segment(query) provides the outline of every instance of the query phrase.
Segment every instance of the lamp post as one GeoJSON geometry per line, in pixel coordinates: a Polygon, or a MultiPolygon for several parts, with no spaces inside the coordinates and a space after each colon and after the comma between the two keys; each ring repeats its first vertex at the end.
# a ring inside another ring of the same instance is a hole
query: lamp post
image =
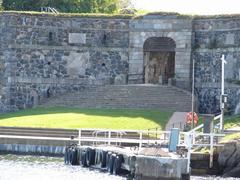
{"type": "Polygon", "coordinates": [[[192,73],[192,111],[191,109],[192,113],[192,126],[191,124],[193,130],[194,126],[194,88],[195,84],[194,80],[195,76],[195,59],[193,58],[192,73]]]}
{"type": "Polygon", "coordinates": [[[221,64],[222,70],[221,74],[222,72],[221,85],[221,89],[220,104],[221,113],[220,122],[220,130],[223,131],[224,129],[224,118],[223,120],[224,114],[224,104],[226,101],[226,95],[224,93],[224,67],[226,63],[227,65],[226,59],[225,61],[225,57],[226,56],[222,55],[221,60],[222,66],[221,64]]]}

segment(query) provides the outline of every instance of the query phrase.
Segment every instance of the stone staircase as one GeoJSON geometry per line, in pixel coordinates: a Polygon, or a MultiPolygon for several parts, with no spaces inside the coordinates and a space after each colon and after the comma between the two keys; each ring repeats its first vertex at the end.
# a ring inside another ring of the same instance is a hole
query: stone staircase
{"type": "Polygon", "coordinates": [[[117,85],[97,86],[86,89],[80,92],[70,93],[61,95],[54,97],[49,98],[48,100],[41,104],[41,106],[49,107],[54,106],[81,107],[82,108],[122,108],[145,109],[157,109],[175,111],[186,112],[191,110],[191,94],[188,92],[175,87],[169,86],[153,85],[143,84],[141,85],[117,85]]]}

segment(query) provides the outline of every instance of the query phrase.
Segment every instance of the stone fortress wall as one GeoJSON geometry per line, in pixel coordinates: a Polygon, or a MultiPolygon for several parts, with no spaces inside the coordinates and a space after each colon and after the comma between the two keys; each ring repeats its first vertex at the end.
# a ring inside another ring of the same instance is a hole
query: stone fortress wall
{"type": "Polygon", "coordinates": [[[1,93],[2,97],[1,101],[4,107],[8,110],[15,110],[33,106],[43,99],[51,95],[79,90],[93,84],[113,83],[114,79],[127,76],[128,70],[129,23],[129,19],[85,18],[71,18],[48,16],[36,16],[16,14],[5,14],[1,16],[1,61],[3,65],[2,80],[3,88],[1,93]]]}
{"type": "Polygon", "coordinates": [[[195,77],[196,85],[195,90],[200,102],[199,109],[200,113],[214,113],[218,111],[220,88],[220,74],[221,70],[220,61],[221,54],[224,53],[228,62],[226,69],[227,93],[229,97],[228,111],[232,113],[237,112],[240,100],[240,60],[238,59],[240,50],[240,16],[229,17],[221,16],[216,18],[208,17],[192,17],[173,15],[148,15],[141,17],[116,16],[116,17],[99,16],[85,17],[77,16],[49,15],[3,12],[0,17],[1,49],[0,48],[1,98],[0,108],[2,112],[32,107],[52,95],[81,90],[90,86],[109,84],[121,84],[144,83],[144,51],[143,47],[146,40],[152,37],[167,37],[175,41],[175,61],[174,74],[175,85],[188,90],[191,83],[192,59],[195,58],[195,77]]]}
{"type": "Polygon", "coordinates": [[[228,96],[228,102],[226,107],[226,111],[230,114],[236,113],[240,113],[240,47],[240,16],[220,16],[216,18],[197,18],[193,20],[193,31],[194,33],[192,37],[193,46],[192,49],[192,56],[195,60],[195,71],[196,93],[198,96],[200,107],[200,112],[213,113],[217,112],[219,108],[219,100],[221,77],[221,63],[220,59],[223,53],[226,57],[227,64],[225,66],[225,92],[228,96]]]}

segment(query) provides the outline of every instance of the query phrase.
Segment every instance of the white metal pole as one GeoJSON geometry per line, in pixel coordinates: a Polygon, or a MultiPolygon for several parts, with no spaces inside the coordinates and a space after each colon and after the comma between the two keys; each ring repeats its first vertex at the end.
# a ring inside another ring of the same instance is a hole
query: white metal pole
{"type": "Polygon", "coordinates": [[[209,167],[212,168],[213,166],[213,156],[214,152],[213,145],[214,141],[213,143],[213,133],[210,133],[210,156],[209,167]]]}
{"type": "Polygon", "coordinates": [[[222,67],[221,85],[221,90],[220,105],[221,112],[220,123],[220,130],[223,131],[224,129],[224,103],[222,97],[223,99],[224,91],[224,65],[226,64],[225,57],[223,54],[221,58],[222,64],[221,68],[222,67]]]}
{"type": "Polygon", "coordinates": [[[194,85],[195,71],[195,59],[193,58],[192,73],[192,111],[191,109],[192,113],[192,130],[194,127],[194,89],[195,83],[194,85]]]}
{"type": "Polygon", "coordinates": [[[139,141],[140,139],[139,148],[142,148],[142,140],[143,134],[144,133],[140,132],[140,136],[139,141]]]}
{"type": "Polygon", "coordinates": [[[111,145],[111,131],[109,129],[108,134],[108,145],[111,145]]]}
{"type": "Polygon", "coordinates": [[[192,134],[191,133],[187,133],[186,140],[186,145],[188,150],[187,155],[187,173],[190,174],[191,173],[190,170],[191,156],[192,141],[192,134]]]}
{"type": "Polygon", "coordinates": [[[81,129],[79,129],[79,138],[78,136],[79,140],[79,146],[81,146],[81,129]]]}

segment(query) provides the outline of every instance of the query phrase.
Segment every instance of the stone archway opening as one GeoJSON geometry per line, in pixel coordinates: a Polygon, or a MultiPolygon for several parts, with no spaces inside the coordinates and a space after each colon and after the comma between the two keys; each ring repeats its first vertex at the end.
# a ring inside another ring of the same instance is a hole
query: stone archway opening
{"type": "Polygon", "coordinates": [[[175,72],[175,53],[176,45],[174,40],[170,38],[166,37],[151,37],[146,40],[143,47],[144,55],[144,81],[145,83],[158,84],[168,84],[169,80],[169,79],[174,78],[175,72]]]}

